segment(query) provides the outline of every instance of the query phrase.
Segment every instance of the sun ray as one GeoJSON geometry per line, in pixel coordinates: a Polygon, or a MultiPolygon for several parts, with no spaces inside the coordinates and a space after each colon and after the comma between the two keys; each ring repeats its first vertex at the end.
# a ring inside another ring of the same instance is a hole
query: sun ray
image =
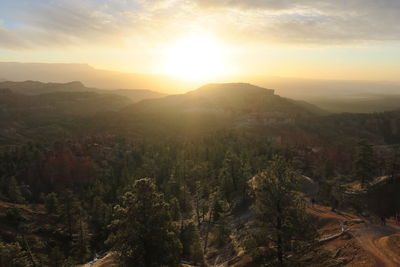
{"type": "Polygon", "coordinates": [[[166,50],[164,71],[169,75],[189,80],[198,81],[214,78],[224,74],[226,70],[224,58],[224,50],[221,44],[211,37],[197,36],[189,36],[178,41],[169,46],[166,50]]]}

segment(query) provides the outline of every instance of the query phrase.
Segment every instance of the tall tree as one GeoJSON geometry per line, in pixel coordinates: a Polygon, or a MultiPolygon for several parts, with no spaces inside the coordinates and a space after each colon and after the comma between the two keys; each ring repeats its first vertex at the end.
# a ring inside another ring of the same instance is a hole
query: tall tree
{"type": "Polygon", "coordinates": [[[358,144],[358,145],[355,158],[354,167],[355,165],[354,172],[355,178],[359,179],[361,182],[362,186],[365,186],[367,182],[371,181],[373,179],[375,171],[375,167],[376,167],[374,154],[372,146],[365,140],[361,140],[358,144]]]}
{"type": "Polygon", "coordinates": [[[266,170],[261,172],[252,179],[251,184],[255,197],[255,210],[261,226],[264,244],[259,244],[268,248],[265,259],[275,266],[285,266],[288,261],[290,255],[292,255],[291,261],[295,260],[296,253],[315,237],[315,233],[306,214],[304,202],[296,191],[298,182],[298,174],[283,157],[275,157],[266,170]]]}
{"type": "Polygon", "coordinates": [[[52,192],[45,196],[44,200],[44,204],[46,209],[48,213],[52,213],[56,212],[59,205],[59,200],[58,202],[57,194],[54,192],[52,192]]]}
{"type": "Polygon", "coordinates": [[[64,230],[68,235],[70,241],[72,242],[73,238],[73,235],[77,232],[78,224],[79,212],[81,208],[81,205],[79,201],[71,190],[66,190],[61,193],[61,204],[59,207],[60,220],[64,226],[64,230]]]}
{"type": "Polygon", "coordinates": [[[181,244],[174,230],[169,212],[169,208],[163,197],[163,194],[159,193],[153,180],[148,178],[144,178],[136,181],[131,190],[123,195],[123,205],[115,207],[116,217],[112,223],[112,227],[115,231],[110,240],[113,245],[118,257],[121,266],[144,266],[148,267],[169,266],[178,266],[180,261],[181,249],[181,244]]]}
{"type": "Polygon", "coordinates": [[[393,146],[392,152],[390,155],[386,165],[386,174],[392,177],[399,173],[400,169],[400,145],[397,145],[393,146]]]}
{"type": "Polygon", "coordinates": [[[27,253],[23,250],[19,243],[8,243],[8,244],[1,241],[0,242],[0,266],[9,267],[25,267],[32,266],[29,262],[27,253]]]}
{"type": "Polygon", "coordinates": [[[20,188],[15,177],[12,177],[9,182],[8,189],[8,194],[10,201],[14,202],[15,203],[23,203],[25,200],[21,193],[20,188]]]}

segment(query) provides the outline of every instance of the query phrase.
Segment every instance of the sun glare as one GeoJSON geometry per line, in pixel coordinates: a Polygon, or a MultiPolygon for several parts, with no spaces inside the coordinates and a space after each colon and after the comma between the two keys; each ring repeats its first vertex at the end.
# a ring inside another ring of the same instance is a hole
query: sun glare
{"type": "Polygon", "coordinates": [[[214,39],[210,37],[187,37],[173,44],[166,49],[166,57],[164,71],[169,75],[184,79],[197,81],[209,79],[217,77],[225,73],[224,50],[221,45],[214,39]]]}

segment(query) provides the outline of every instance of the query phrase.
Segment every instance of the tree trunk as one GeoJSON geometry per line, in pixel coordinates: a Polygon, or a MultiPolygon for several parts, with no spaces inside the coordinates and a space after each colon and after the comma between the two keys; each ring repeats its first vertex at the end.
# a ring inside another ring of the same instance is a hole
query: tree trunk
{"type": "Polygon", "coordinates": [[[203,252],[204,256],[206,254],[208,243],[208,239],[210,228],[210,222],[211,220],[212,212],[211,212],[209,221],[208,222],[206,230],[205,237],[203,252]]]}
{"type": "Polygon", "coordinates": [[[26,248],[27,253],[28,251],[29,258],[32,264],[32,266],[36,267],[37,266],[33,255],[30,249],[30,247],[26,239],[24,234],[22,234],[22,239],[23,237],[24,244],[26,248]]]}
{"type": "Polygon", "coordinates": [[[207,248],[208,244],[208,238],[210,229],[211,221],[213,214],[214,201],[213,200],[210,206],[210,212],[209,219],[207,225],[205,237],[203,252],[204,255],[206,255],[207,248]]]}
{"type": "Polygon", "coordinates": [[[280,204],[278,201],[277,206],[277,211],[278,215],[276,219],[277,219],[276,229],[277,239],[277,251],[278,265],[279,267],[283,267],[284,266],[283,261],[283,242],[281,234],[282,228],[282,216],[281,218],[282,213],[282,209],[280,204]]]}
{"type": "Polygon", "coordinates": [[[82,218],[81,210],[79,216],[80,232],[80,252],[83,254],[81,254],[83,257],[84,247],[84,232],[82,218]]]}
{"type": "Polygon", "coordinates": [[[278,266],[283,267],[283,250],[282,241],[281,232],[282,224],[280,216],[278,216],[277,219],[277,229],[276,227],[277,233],[277,256],[279,264],[278,266]]]}
{"type": "Polygon", "coordinates": [[[200,226],[200,214],[199,199],[198,193],[197,191],[196,200],[196,214],[198,226],[200,226]]]}

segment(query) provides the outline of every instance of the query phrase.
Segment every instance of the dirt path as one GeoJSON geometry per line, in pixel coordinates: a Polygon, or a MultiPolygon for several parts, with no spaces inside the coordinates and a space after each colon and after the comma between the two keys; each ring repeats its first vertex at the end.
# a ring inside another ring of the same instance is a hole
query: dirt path
{"type": "Polygon", "coordinates": [[[113,257],[112,253],[107,253],[103,258],[97,259],[83,265],[75,266],[78,267],[116,267],[117,265],[113,257]]]}
{"type": "MultiPolygon", "coordinates": [[[[357,224],[349,226],[350,230],[349,232],[357,241],[361,248],[370,254],[376,262],[376,266],[381,267],[400,267],[400,229],[392,226],[383,226],[374,224],[364,223],[362,224],[357,224]]],[[[336,219],[343,222],[348,221],[361,220],[360,218],[352,214],[342,212],[340,213],[332,212],[329,207],[326,207],[317,205],[317,206],[307,209],[308,213],[326,219],[336,219]]]]}
{"type": "Polygon", "coordinates": [[[345,212],[332,212],[330,207],[323,206],[319,205],[314,205],[314,207],[311,207],[307,208],[307,212],[310,214],[323,218],[336,219],[340,221],[346,221],[350,220],[359,219],[358,217],[352,214],[345,212]]]}
{"type": "Polygon", "coordinates": [[[389,226],[369,225],[358,228],[352,230],[352,234],[356,239],[359,243],[361,247],[372,255],[376,261],[378,266],[392,267],[396,267],[400,266],[400,251],[393,253],[394,247],[393,249],[388,241],[392,238],[391,237],[399,233],[398,230],[389,226]]]}

